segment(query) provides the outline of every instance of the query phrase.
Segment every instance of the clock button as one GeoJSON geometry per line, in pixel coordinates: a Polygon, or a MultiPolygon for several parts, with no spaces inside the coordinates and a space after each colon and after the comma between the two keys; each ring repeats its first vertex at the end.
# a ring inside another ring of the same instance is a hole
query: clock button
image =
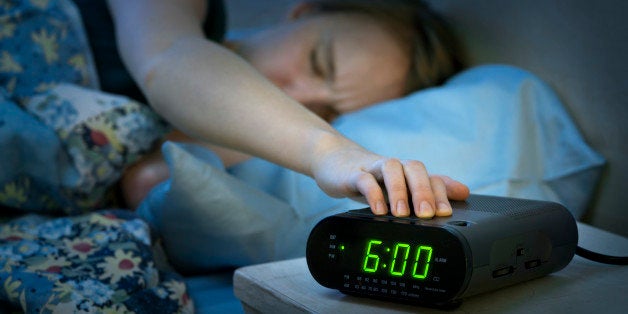
{"type": "Polygon", "coordinates": [[[541,261],[538,259],[534,260],[532,260],[525,262],[524,266],[525,264],[526,269],[529,269],[537,267],[541,265],[541,261]]]}
{"type": "Polygon", "coordinates": [[[505,267],[495,270],[492,274],[494,278],[505,276],[510,274],[514,272],[514,267],[510,266],[506,267],[505,267]]]}

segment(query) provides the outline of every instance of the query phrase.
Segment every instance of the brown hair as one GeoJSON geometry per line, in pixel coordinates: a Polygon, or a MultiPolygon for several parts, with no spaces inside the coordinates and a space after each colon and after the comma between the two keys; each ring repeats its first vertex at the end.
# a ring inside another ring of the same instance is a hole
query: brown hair
{"type": "Polygon", "coordinates": [[[397,37],[402,45],[408,45],[411,65],[406,86],[406,94],[420,89],[441,84],[464,67],[463,54],[460,44],[445,20],[435,12],[425,3],[419,0],[315,0],[308,3],[308,13],[329,12],[366,14],[390,29],[392,34],[397,37]]]}

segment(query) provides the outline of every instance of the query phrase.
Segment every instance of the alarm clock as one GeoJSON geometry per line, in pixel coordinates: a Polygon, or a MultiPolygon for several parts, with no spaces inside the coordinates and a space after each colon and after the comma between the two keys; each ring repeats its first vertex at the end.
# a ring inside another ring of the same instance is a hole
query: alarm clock
{"type": "Polygon", "coordinates": [[[459,305],[462,300],[467,297],[546,275],[564,268],[574,256],[578,240],[577,226],[574,218],[564,206],[553,202],[478,195],[472,195],[465,201],[452,201],[453,214],[448,217],[435,217],[431,219],[422,219],[415,217],[375,216],[369,208],[350,211],[324,218],[312,230],[307,241],[306,259],[309,270],[315,280],[322,285],[352,295],[438,307],[450,307],[459,305]]]}

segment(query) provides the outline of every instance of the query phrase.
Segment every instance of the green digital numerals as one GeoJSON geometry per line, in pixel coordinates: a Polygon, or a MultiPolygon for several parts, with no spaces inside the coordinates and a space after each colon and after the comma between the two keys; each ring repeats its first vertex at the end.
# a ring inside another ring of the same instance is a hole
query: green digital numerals
{"type": "Polygon", "coordinates": [[[362,265],[362,271],[368,273],[384,272],[395,277],[401,277],[407,274],[409,259],[410,257],[410,277],[417,279],[425,279],[428,274],[433,250],[432,246],[420,245],[413,247],[410,244],[401,242],[395,242],[392,248],[385,246],[383,241],[378,239],[368,239],[362,265]]]}

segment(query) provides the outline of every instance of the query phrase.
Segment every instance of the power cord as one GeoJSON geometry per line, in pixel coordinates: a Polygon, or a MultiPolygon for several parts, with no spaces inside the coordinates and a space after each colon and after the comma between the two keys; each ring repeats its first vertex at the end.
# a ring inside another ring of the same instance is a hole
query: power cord
{"type": "Polygon", "coordinates": [[[590,251],[579,246],[577,246],[575,254],[584,258],[597,262],[606,264],[619,265],[628,265],[628,256],[612,256],[590,251]]]}

